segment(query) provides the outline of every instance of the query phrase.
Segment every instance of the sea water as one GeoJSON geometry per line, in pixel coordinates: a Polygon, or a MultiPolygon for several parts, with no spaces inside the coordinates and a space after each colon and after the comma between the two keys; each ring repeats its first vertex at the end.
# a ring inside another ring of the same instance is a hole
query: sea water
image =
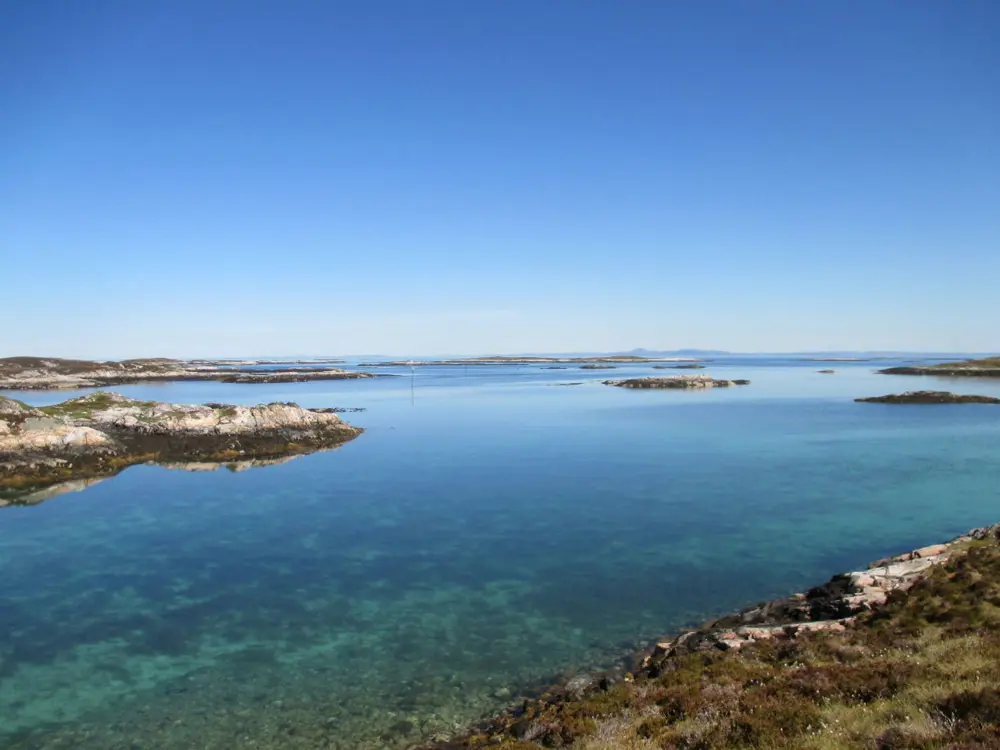
{"type": "MultiPolygon", "coordinates": [[[[644,642],[736,607],[801,589],[882,555],[938,541],[1000,518],[1000,406],[899,406],[853,403],[854,398],[921,387],[1000,396],[1000,382],[896,377],[874,374],[874,364],[728,359],[700,372],[752,379],[750,386],[704,391],[635,391],[602,386],[603,378],[655,374],[647,365],[603,371],[547,370],[534,366],[387,369],[393,376],[367,380],[264,385],[185,383],[114,388],[131,396],[182,403],[296,401],[306,406],[365,407],[344,417],[367,432],[342,448],[242,472],[185,472],[147,465],[33,506],[0,508],[0,744],[8,748],[393,748],[452,733],[551,681],[612,664],[644,642]]],[[[63,400],[76,392],[10,394],[36,404],[63,400]]]]}

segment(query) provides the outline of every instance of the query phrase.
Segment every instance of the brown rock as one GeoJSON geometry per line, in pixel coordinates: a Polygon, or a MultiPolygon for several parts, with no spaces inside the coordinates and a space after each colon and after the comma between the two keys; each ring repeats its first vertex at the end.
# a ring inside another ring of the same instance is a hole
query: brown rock
{"type": "Polygon", "coordinates": [[[948,551],[948,547],[943,544],[937,544],[924,547],[913,551],[912,556],[915,558],[925,558],[940,555],[945,553],[948,551]]]}

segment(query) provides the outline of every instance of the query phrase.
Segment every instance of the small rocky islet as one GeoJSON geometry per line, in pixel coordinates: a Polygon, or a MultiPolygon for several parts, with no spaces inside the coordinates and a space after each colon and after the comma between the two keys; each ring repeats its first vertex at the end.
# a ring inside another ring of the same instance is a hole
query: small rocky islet
{"type": "Polygon", "coordinates": [[[14,399],[0,397],[0,503],[33,502],[57,485],[76,490],[79,483],[111,476],[134,464],[157,463],[173,468],[207,469],[225,465],[235,469],[266,464],[315,451],[336,447],[360,435],[363,429],[346,424],[332,408],[308,409],[293,403],[273,403],[249,407],[223,404],[181,405],[131,399],[116,393],[101,391],[50,406],[34,408],[14,399]]]}
{"type": "Polygon", "coordinates": [[[751,382],[745,379],[715,379],[708,375],[679,375],[659,377],[645,377],[602,381],[606,385],[630,389],[701,389],[747,385],[751,382]]]}
{"type": "Polygon", "coordinates": [[[878,370],[879,374],[922,376],[955,377],[1000,377],[1000,357],[990,357],[922,366],[904,366],[894,367],[878,370]]]}
{"type": "Polygon", "coordinates": [[[922,390],[920,391],[909,391],[899,394],[889,394],[881,396],[860,398],[854,400],[860,403],[913,404],[1000,404],[1000,398],[977,395],[957,394],[945,391],[934,391],[922,390]]]}

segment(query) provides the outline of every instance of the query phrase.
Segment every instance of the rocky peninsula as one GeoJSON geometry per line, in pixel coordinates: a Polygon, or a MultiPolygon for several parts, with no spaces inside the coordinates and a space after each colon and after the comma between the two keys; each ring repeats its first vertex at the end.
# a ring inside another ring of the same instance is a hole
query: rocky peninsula
{"type": "Polygon", "coordinates": [[[677,748],[817,747],[940,748],[994,747],[1000,720],[1000,531],[1000,524],[973,530],[945,544],[935,544],[874,562],[867,569],[836,575],[825,584],[787,598],[761,603],[660,641],[635,656],[631,663],[605,672],[578,675],[516,705],[460,737],[423,746],[421,750],[480,750],[497,747],[519,750],[566,747],[582,750],[677,748]]]}
{"type": "Polygon", "coordinates": [[[676,376],[653,377],[646,377],[627,379],[602,381],[606,385],[634,389],[703,389],[717,387],[727,387],[741,385],[748,385],[751,381],[743,379],[730,380],[722,379],[715,379],[708,375],[674,375],[676,376]]]}
{"type": "Polygon", "coordinates": [[[985,358],[974,359],[958,362],[952,362],[926,366],[907,366],[895,367],[879,370],[880,374],[905,375],[917,375],[947,377],[1000,377],[1000,357],[989,357],[985,358]]]}
{"type": "Polygon", "coordinates": [[[190,406],[134,400],[112,392],[98,392],[51,406],[35,408],[13,399],[0,397],[0,500],[11,502],[23,497],[33,503],[45,497],[36,493],[61,484],[54,492],[80,488],[71,483],[109,477],[134,464],[150,463],[206,469],[225,465],[235,469],[337,446],[356,437],[363,431],[342,421],[333,409],[307,409],[292,403],[274,403],[256,406],[212,404],[190,406]]]}
{"type": "Polygon", "coordinates": [[[241,361],[237,364],[229,364],[231,360],[210,361],[204,360],[188,361],[158,358],[100,362],[96,361],[35,357],[0,358],[0,390],[30,390],[69,389],[153,382],[194,381],[214,381],[230,383],[272,383],[351,379],[376,377],[373,373],[351,371],[330,367],[318,366],[330,360],[319,360],[302,365],[289,363],[285,366],[265,370],[253,369],[253,365],[266,364],[258,361],[241,361]]]}
{"type": "Polygon", "coordinates": [[[956,394],[944,391],[910,391],[900,394],[890,394],[876,397],[856,398],[855,402],[868,403],[909,404],[1000,404],[1000,398],[976,395],[956,394]]]}

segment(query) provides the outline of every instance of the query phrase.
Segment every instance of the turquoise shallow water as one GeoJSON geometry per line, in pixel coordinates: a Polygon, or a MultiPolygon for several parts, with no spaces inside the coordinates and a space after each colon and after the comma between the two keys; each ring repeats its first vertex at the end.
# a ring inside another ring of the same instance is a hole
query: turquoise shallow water
{"type": "MultiPolygon", "coordinates": [[[[0,508],[0,729],[5,748],[391,748],[454,731],[548,680],[613,662],[642,641],[741,605],[797,590],[889,552],[933,542],[1000,518],[1000,406],[904,407],[853,403],[851,398],[929,386],[1000,396],[1000,383],[896,378],[872,374],[872,365],[743,361],[714,363],[707,373],[753,379],[749,387],[705,392],[628,391],[600,386],[599,379],[652,372],[642,367],[596,372],[519,367],[422,370],[413,378],[259,386],[195,383],[115,389],[134,395],[178,402],[294,400],[309,406],[361,406],[368,411],[345,416],[368,431],[344,448],[246,472],[187,472],[148,466],[36,506],[0,508]]],[[[53,402],[75,394],[34,393],[32,403],[53,402]]]]}

